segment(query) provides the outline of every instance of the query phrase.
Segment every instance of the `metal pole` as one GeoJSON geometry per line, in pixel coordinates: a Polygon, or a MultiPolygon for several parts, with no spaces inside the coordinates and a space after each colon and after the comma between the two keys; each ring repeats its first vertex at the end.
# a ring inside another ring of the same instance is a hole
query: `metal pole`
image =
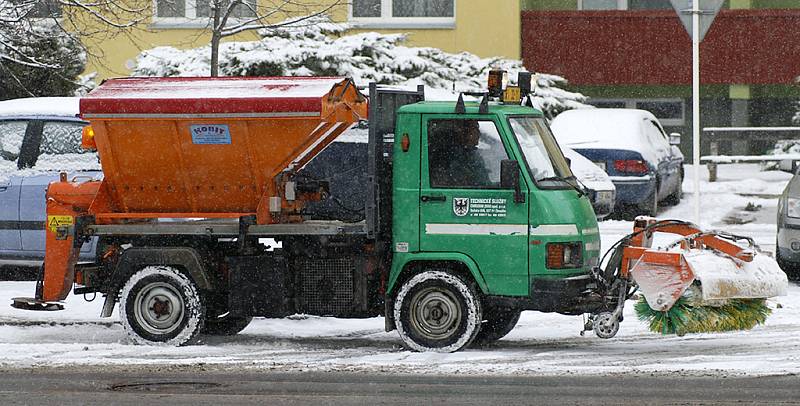
{"type": "Polygon", "coordinates": [[[699,129],[700,111],[699,89],[700,85],[699,32],[699,19],[700,15],[699,0],[692,0],[692,81],[693,115],[693,147],[694,195],[694,222],[699,225],[700,223],[700,133],[699,129]]]}

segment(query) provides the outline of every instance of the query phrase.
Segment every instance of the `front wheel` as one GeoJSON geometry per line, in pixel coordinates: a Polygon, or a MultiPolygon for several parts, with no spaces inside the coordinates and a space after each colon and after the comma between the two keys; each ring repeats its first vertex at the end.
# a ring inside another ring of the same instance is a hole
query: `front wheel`
{"type": "Polygon", "coordinates": [[[205,321],[202,332],[203,334],[212,335],[229,336],[236,335],[247,327],[252,321],[253,317],[237,317],[226,315],[221,317],[207,318],[205,321]]]}
{"type": "Polygon", "coordinates": [[[412,277],[402,285],[395,300],[394,313],[398,332],[405,346],[416,351],[454,352],[468,346],[475,338],[481,327],[482,313],[481,305],[474,287],[459,276],[446,271],[426,271],[412,277]]]}
{"type": "Polygon", "coordinates": [[[492,343],[502,338],[512,331],[517,324],[521,314],[521,309],[514,309],[499,307],[488,307],[484,309],[484,321],[473,343],[473,346],[484,346],[492,343]]]}
{"type": "Polygon", "coordinates": [[[161,344],[179,346],[192,342],[203,328],[205,313],[205,307],[198,289],[192,280],[175,268],[164,266],[149,266],[133,274],[122,289],[119,307],[122,325],[132,340],[139,344],[161,344]]]}

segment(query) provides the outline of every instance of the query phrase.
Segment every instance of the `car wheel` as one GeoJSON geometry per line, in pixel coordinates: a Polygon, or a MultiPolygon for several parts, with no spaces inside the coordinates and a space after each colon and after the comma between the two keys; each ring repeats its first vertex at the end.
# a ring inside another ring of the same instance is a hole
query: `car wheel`
{"type": "Polygon", "coordinates": [[[192,342],[203,328],[205,309],[203,301],[198,289],[192,280],[175,268],[163,266],[148,266],[133,274],[122,289],[119,307],[121,323],[131,339],[138,344],[162,344],[178,346],[192,342]]]}
{"type": "Polygon", "coordinates": [[[673,206],[679,204],[681,200],[682,196],[682,189],[683,175],[681,172],[676,189],[676,190],[665,199],[666,204],[673,206]]]}
{"type": "Polygon", "coordinates": [[[225,316],[206,319],[202,330],[202,334],[227,336],[236,335],[248,326],[254,317],[237,317],[226,315],[225,316]]]}
{"type": "Polygon", "coordinates": [[[470,345],[481,328],[482,308],[475,289],[471,284],[455,274],[446,271],[432,270],[415,275],[403,284],[397,295],[394,306],[394,313],[398,332],[405,346],[415,351],[455,352],[470,345]]]}
{"type": "Polygon", "coordinates": [[[500,307],[488,307],[484,309],[484,320],[478,333],[472,344],[474,346],[484,346],[492,343],[502,338],[512,331],[517,324],[521,314],[521,309],[512,309],[500,307]]]}
{"type": "Polygon", "coordinates": [[[775,257],[776,261],[781,269],[785,272],[788,278],[792,280],[796,280],[800,279],[800,264],[790,261],[782,257],[778,248],[777,241],[776,242],[776,246],[775,257]]]}
{"type": "Polygon", "coordinates": [[[656,217],[658,212],[658,190],[659,186],[657,182],[653,191],[649,197],[639,207],[639,214],[652,217],[656,217]]]}

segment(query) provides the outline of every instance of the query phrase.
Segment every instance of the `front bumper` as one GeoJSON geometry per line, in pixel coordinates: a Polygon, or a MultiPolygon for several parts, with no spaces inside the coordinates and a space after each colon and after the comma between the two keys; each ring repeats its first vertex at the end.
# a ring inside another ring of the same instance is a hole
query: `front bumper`
{"type": "Polygon", "coordinates": [[[605,190],[597,191],[591,190],[591,200],[593,209],[598,219],[602,219],[608,216],[613,211],[616,200],[616,192],[613,190],[605,190]]]}
{"type": "Polygon", "coordinates": [[[596,283],[589,273],[575,276],[562,278],[535,278],[532,282],[529,297],[486,296],[488,305],[546,312],[552,312],[569,315],[579,315],[587,313],[597,313],[601,311],[610,311],[608,302],[598,293],[596,283]]]}
{"type": "Polygon", "coordinates": [[[795,265],[800,265],[800,219],[787,219],[785,218],[782,225],[778,227],[777,238],[777,246],[776,248],[778,257],[783,261],[791,263],[795,265]],[[798,222],[796,224],[789,221],[798,222]]]}

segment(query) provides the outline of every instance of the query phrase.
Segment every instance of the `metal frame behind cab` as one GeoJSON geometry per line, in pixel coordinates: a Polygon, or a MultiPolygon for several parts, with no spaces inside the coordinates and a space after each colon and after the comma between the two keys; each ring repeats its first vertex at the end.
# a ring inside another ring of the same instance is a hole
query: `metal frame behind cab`
{"type": "MultiPolygon", "coordinates": [[[[86,226],[82,234],[92,236],[136,236],[151,235],[155,236],[172,235],[186,235],[228,237],[235,237],[241,233],[239,220],[222,221],[218,219],[211,220],[183,221],[158,222],[154,223],[116,224],[101,225],[93,224],[86,226]]],[[[365,235],[365,226],[364,222],[354,223],[346,223],[339,221],[308,221],[300,223],[256,225],[249,225],[244,234],[248,236],[276,236],[307,235],[330,236],[365,235]]]]}
{"type": "Polygon", "coordinates": [[[415,91],[379,88],[375,82],[369,84],[368,176],[368,185],[367,200],[365,206],[365,213],[367,232],[368,237],[374,239],[378,238],[387,241],[391,240],[391,208],[392,174],[391,158],[397,114],[397,109],[405,105],[417,103],[425,100],[423,85],[419,85],[415,91]]]}

